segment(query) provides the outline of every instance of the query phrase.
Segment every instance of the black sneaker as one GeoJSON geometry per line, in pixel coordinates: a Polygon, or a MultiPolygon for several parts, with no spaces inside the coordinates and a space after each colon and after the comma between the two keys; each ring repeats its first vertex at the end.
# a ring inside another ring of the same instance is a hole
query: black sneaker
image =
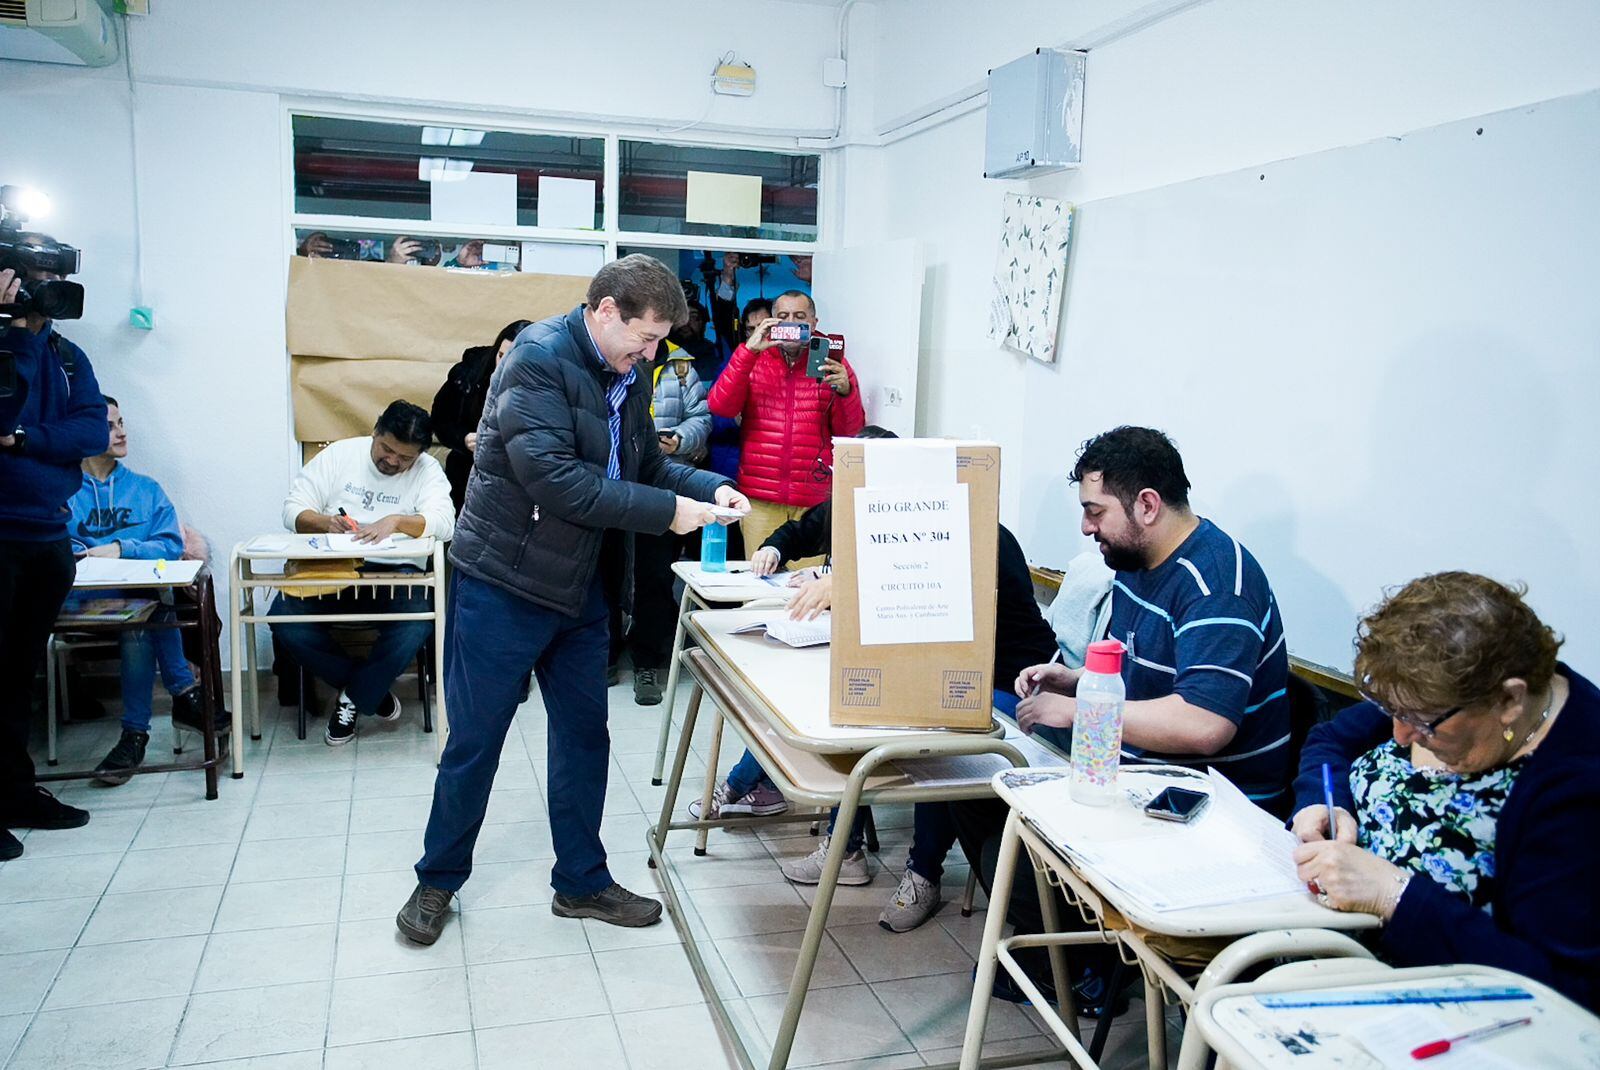
{"type": "Polygon", "coordinates": [[[401,933],[410,940],[423,945],[433,945],[439,938],[448,919],[453,892],[425,885],[419,882],[412,894],[397,916],[396,923],[401,933]]]}
{"type": "Polygon", "coordinates": [[[95,780],[113,786],[124,785],[143,762],[149,738],[149,733],[123,729],[118,742],[94,770],[95,780]]]}
{"type": "Polygon", "coordinates": [[[15,836],[5,829],[0,829],[0,862],[9,861],[21,856],[24,850],[23,845],[15,836]]]}
{"type": "Polygon", "coordinates": [[[571,897],[555,894],[552,904],[552,912],[555,916],[567,918],[592,918],[621,927],[644,927],[660,922],[662,907],[658,901],[637,895],[614,882],[608,888],[594,895],[583,897],[571,897]]]}
{"type": "Polygon", "coordinates": [[[402,713],[402,706],[400,701],[391,691],[381,700],[375,715],[380,721],[391,722],[398,720],[402,713]]]}
{"type": "MultiPolygon", "coordinates": [[[[202,732],[204,705],[199,685],[172,698],[172,719],[175,724],[198,734],[202,732]]],[[[214,732],[219,736],[228,735],[231,731],[232,723],[231,714],[225,710],[218,710],[214,720],[214,732]]]]}
{"type": "Polygon", "coordinates": [[[325,742],[331,746],[338,746],[350,742],[355,736],[358,713],[354,703],[341,691],[334,712],[330,715],[325,734],[325,742]]]}
{"type": "Polygon", "coordinates": [[[636,704],[646,706],[660,704],[663,698],[663,689],[657,678],[657,669],[635,669],[633,676],[633,687],[636,704]]]}
{"type": "Polygon", "coordinates": [[[88,811],[62,803],[43,787],[35,786],[35,794],[20,806],[6,813],[0,823],[5,828],[26,828],[48,830],[62,830],[81,827],[87,824],[90,818],[88,811]]]}

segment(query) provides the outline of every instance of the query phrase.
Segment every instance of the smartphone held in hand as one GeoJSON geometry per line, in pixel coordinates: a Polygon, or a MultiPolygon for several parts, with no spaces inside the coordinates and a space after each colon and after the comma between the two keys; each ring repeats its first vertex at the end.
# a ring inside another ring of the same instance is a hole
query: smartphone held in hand
{"type": "Polygon", "coordinates": [[[773,342],[792,344],[806,344],[812,339],[812,329],[810,323],[775,323],[769,330],[768,335],[773,342]]]}

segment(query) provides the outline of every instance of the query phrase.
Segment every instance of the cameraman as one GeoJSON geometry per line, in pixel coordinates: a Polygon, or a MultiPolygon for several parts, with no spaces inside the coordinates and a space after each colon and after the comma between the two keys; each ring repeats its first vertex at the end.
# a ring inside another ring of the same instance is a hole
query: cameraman
{"type": "Polygon", "coordinates": [[[65,829],[85,825],[90,814],[62,803],[35,783],[33,764],[27,750],[34,676],[60,608],[74,581],[75,563],[67,531],[68,501],[81,485],[81,460],[105,452],[109,439],[105,402],[84,351],[54,331],[51,321],[34,309],[18,312],[19,265],[28,284],[62,278],[58,274],[14,262],[0,267],[0,316],[0,352],[8,364],[14,362],[14,388],[0,399],[0,861],[20,856],[23,845],[7,830],[15,828],[65,829]]]}

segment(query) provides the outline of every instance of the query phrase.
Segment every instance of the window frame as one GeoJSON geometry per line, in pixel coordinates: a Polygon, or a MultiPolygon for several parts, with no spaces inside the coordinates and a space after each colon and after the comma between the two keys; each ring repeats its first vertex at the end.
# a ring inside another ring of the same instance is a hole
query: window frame
{"type": "Polygon", "coordinates": [[[380,235],[455,237],[467,234],[477,238],[599,246],[606,262],[616,258],[619,246],[675,250],[707,250],[789,255],[815,255],[833,214],[834,154],[820,149],[805,149],[793,144],[794,138],[719,135],[710,130],[697,137],[676,136],[625,123],[607,124],[551,122],[512,113],[461,111],[286,97],[281,99],[285,232],[288,256],[296,255],[296,230],[354,231],[380,235]],[[604,141],[602,226],[595,230],[516,225],[493,225],[300,212],[295,209],[294,117],[305,116],[492,129],[518,134],[597,138],[604,141]],[[623,139],[689,147],[743,149],[819,157],[817,238],[810,241],[720,237],[632,231],[619,229],[620,143],[623,139]]]}

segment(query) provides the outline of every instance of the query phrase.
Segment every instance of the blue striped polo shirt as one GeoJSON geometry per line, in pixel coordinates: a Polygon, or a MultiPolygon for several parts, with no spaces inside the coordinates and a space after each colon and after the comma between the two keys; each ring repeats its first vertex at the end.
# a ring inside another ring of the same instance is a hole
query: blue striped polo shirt
{"type": "Polygon", "coordinates": [[[1176,692],[1187,702],[1223,717],[1239,726],[1235,736],[1219,754],[1209,756],[1156,754],[1125,746],[1124,755],[1130,759],[1203,767],[1214,764],[1251,798],[1264,803],[1285,791],[1293,775],[1287,690],[1288,658],[1281,617],[1265,574],[1253,556],[1235,539],[1202,517],[1196,530],[1162,563],[1153,569],[1115,572],[1108,636],[1128,644],[1131,656],[1124,658],[1123,676],[1129,701],[1160,699],[1176,692]]]}

